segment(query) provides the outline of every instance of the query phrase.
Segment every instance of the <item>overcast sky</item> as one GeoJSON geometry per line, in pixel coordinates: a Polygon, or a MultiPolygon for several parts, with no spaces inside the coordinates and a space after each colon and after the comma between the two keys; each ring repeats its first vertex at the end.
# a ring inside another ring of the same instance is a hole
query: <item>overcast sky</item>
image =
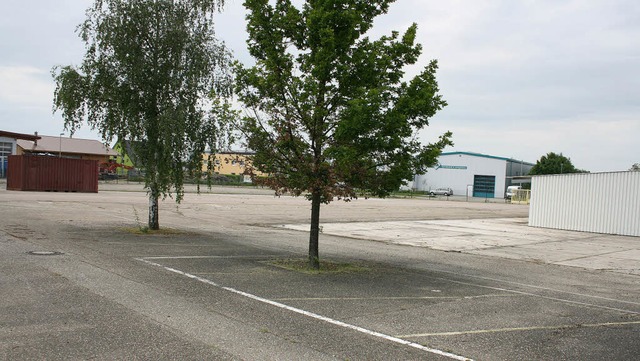
{"type": "MultiPolygon", "coordinates": [[[[570,158],[576,167],[594,172],[626,170],[640,161],[640,3],[636,0],[583,0],[573,1],[551,0],[398,0],[387,14],[377,19],[371,35],[380,36],[394,30],[404,31],[413,21],[419,25],[418,40],[425,48],[418,65],[408,70],[409,75],[414,74],[431,59],[438,59],[440,67],[437,78],[443,95],[449,105],[432,119],[423,136],[428,142],[445,131],[452,130],[455,146],[446,151],[468,151],[534,162],[548,152],[562,153],[570,158]]],[[[60,113],[52,114],[53,82],[49,71],[55,65],[80,64],[85,48],[75,31],[93,0],[3,0],[0,15],[0,130],[58,136],[64,130],[60,113]]],[[[250,61],[245,48],[244,15],[241,0],[227,0],[226,11],[218,16],[217,33],[242,61],[250,61]]],[[[98,135],[85,126],[74,137],[99,139],[98,135]]]]}

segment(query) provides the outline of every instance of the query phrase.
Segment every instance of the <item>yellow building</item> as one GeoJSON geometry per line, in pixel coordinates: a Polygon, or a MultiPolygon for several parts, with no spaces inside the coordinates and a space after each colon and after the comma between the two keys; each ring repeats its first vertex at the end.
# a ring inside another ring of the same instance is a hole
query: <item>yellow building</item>
{"type": "MultiPolygon", "coordinates": [[[[217,174],[226,175],[245,175],[247,168],[251,163],[251,156],[255,153],[251,152],[220,152],[222,153],[217,153],[211,157],[213,172],[217,174]]],[[[210,154],[208,153],[203,155],[203,164],[202,169],[205,173],[207,171],[210,154]]],[[[258,176],[262,173],[256,172],[258,176]]]]}

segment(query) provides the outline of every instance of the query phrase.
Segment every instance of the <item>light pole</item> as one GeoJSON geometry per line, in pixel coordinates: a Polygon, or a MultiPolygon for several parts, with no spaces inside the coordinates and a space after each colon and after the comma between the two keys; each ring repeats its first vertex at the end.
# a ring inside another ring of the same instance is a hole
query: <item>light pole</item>
{"type": "Polygon", "coordinates": [[[62,141],[62,137],[64,134],[65,133],[60,133],[59,136],[59,157],[61,158],[62,141]]]}

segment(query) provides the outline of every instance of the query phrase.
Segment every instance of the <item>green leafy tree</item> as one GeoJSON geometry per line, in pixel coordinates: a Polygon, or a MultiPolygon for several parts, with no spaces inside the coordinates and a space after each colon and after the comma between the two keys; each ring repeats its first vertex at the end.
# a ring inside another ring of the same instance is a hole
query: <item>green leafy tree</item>
{"type": "Polygon", "coordinates": [[[61,111],[65,122],[65,128],[73,132],[86,122],[93,129],[99,130],[106,141],[127,139],[140,146],[134,150],[144,169],[145,183],[149,196],[149,229],[159,229],[158,198],[175,195],[178,203],[183,197],[183,182],[188,169],[201,169],[202,155],[207,145],[213,147],[224,138],[215,136],[224,133],[224,123],[220,121],[228,108],[219,100],[231,93],[230,54],[216,39],[213,30],[213,15],[223,5],[223,0],[96,0],[93,6],[87,10],[87,19],[78,28],[79,35],[85,43],[86,53],[80,66],[53,67],[52,74],[56,83],[54,98],[54,111],[61,111]],[[210,103],[203,100],[213,96],[214,110],[207,111],[210,103]]]}
{"type": "Polygon", "coordinates": [[[531,175],[559,174],[568,173],[586,173],[587,171],[575,168],[570,159],[561,154],[563,153],[558,154],[550,152],[540,158],[532,168],[529,173],[531,175]]]}
{"type": "Polygon", "coordinates": [[[247,0],[244,4],[247,9],[248,48],[256,63],[251,67],[236,67],[236,92],[246,111],[240,126],[250,149],[254,150],[253,167],[267,176],[256,180],[269,186],[279,194],[287,192],[297,196],[304,194],[311,202],[311,220],[309,246],[309,265],[319,269],[318,249],[320,206],[336,199],[349,200],[361,195],[387,196],[417,172],[423,172],[435,163],[443,148],[451,144],[449,131],[433,144],[422,145],[417,138],[417,132],[428,125],[429,118],[447,104],[439,94],[435,76],[437,61],[431,61],[414,77],[405,82],[404,66],[416,63],[421,52],[421,45],[415,43],[417,27],[414,23],[402,36],[397,31],[374,41],[365,36],[376,16],[386,13],[392,0],[309,0],[299,9],[288,0],[277,0],[273,6],[266,0],[247,0]]]}

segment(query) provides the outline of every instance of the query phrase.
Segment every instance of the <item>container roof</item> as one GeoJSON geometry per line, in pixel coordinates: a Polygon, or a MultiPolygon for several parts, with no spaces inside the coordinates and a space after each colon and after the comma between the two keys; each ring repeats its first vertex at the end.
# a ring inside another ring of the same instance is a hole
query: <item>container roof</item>
{"type": "Polygon", "coordinates": [[[60,152],[66,153],[100,155],[117,156],[118,153],[98,140],[82,139],[64,137],[48,136],[41,136],[37,141],[18,139],[17,144],[25,151],[29,152],[44,153],[48,152],[54,154],[60,152]]]}

